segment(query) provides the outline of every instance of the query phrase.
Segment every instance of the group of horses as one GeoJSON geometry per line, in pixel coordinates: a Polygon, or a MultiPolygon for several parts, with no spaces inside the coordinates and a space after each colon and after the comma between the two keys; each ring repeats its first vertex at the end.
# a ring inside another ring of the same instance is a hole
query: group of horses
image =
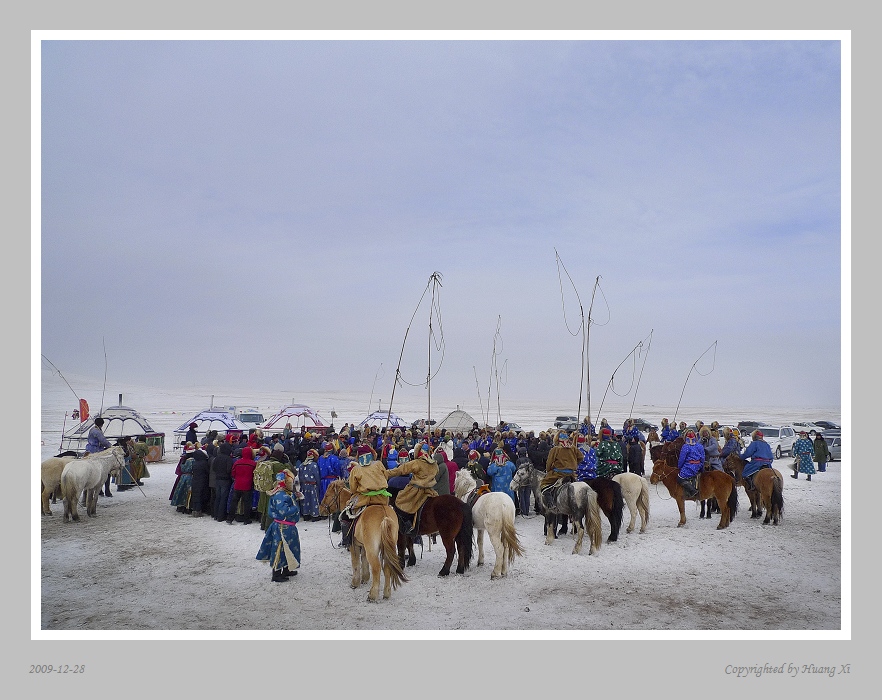
{"type": "MultiPolygon", "coordinates": [[[[751,518],[760,518],[765,511],[764,523],[778,525],[782,521],[784,507],[782,474],[775,468],[764,468],[754,474],[752,488],[742,476],[745,461],[734,453],[727,456],[722,470],[704,469],[696,477],[698,493],[693,500],[702,501],[702,518],[707,512],[707,518],[711,517],[711,502],[715,502],[720,512],[720,520],[717,529],[726,529],[738,510],[737,486],[743,486],[750,503],[751,518]]],[[[683,437],[671,442],[653,446],[650,450],[653,466],[650,483],[655,484],[662,483],[677,503],[680,516],[678,528],[686,524],[684,491],[678,480],[678,454],[684,442],[683,437]]]]}
{"type": "MultiPolygon", "coordinates": [[[[473,513],[471,505],[452,495],[440,495],[428,499],[420,511],[417,530],[412,538],[404,535],[394,503],[399,489],[389,488],[392,497],[389,505],[368,505],[361,512],[355,522],[350,548],[352,571],[351,588],[357,588],[362,583],[371,582],[368,600],[375,603],[378,598],[381,572],[384,578],[383,598],[389,598],[393,589],[406,582],[405,566],[415,566],[414,537],[429,536],[440,536],[446,551],[446,557],[438,576],[449,576],[454,554],[457,558],[456,573],[463,574],[471,564],[474,533],[473,524],[473,513]]],[[[319,507],[320,514],[333,514],[341,512],[352,496],[344,480],[339,479],[330,483],[319,507]]]]}
{"type": "Polygon", "coordinates": [[[57,493],[63,498],[64,508],[63,522],[79,521],[78,503],[81,497],[86,508],[86,514],[90,517],[96,517],[98,496],[108,476],[118,476],[125,465],[125,449],[121,446],[117,445],[110,448],[79,458],[71,454],[48,458],[41,463],[41,511],[43,515],[52,515],[50,504],[50,495],[57,493]]]}
{"type": "Polygon", "coordinates": [[[546,544],[552,544],[555,535],[567,533],[567,522],[572,522],[576,530],[576,545],[572,553],[578,553],[582,547],[579,535],[583,523],[591,544],[589,555],[599,549],[601,537],[599,513],[603,513],[609,523],[610,531],[607,542],[617,542],[623,520],[624,506],[628,508],[631,518],[625,532],[633,533],[638,515],[640,519],[640,533],[645,533],[649,518],[649,494],[646,480],[638,474],[627,472],[610,477],[603,477],[554,486],[544,496],[540,489],[540,482],[545,473],[528,464],[518,466],[511,484],[513,490],[528,488],[532,491],[537,512],[545,516],[546,544]],[[555,529],[559,524],[561,530],[555,533],[555,529]]]}

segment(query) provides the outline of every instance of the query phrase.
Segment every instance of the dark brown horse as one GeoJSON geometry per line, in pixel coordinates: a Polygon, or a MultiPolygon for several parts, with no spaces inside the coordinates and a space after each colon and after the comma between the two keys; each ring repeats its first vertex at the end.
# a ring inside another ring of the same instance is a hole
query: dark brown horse
{"type": "MultiPolygon", "coordinates": [[[[737,511],[738,502],[735,481],[731,475],[721,471],[712,470],[700,472],[697,478],[698,494],[694,500],[704,500],[715,497],[720,506],[721,514],[717,529],[724,529],[728,527],[732,517],[737,511]]],[[[677,501],[680,517],[678,528],[685,524],[685,499],[683,490],[677,479],[678,475],[677,459],[669,452],[662,451],[666,444],[652,448],[653,470],[650,479],[650,484],[664,483],[671,496],[677,501]]],[[[676,441],[666,445],[674,445],[676,441]]]]}
{"type": "MultiPolygon", "coordinates": [[[[471,506],[452,495],[440,495],[427,499],[418,516],[419,524],[418,536],[440,534],[446,553],[446,558],[443,566],[438,575],[443,576],[449,575],[454,553],[458,554],[456,573],[463,574],[471,563],[474,532],[471,506]]],[[[413,566],[416,562],[413,538],[406,536],[400,526],[398,537],[398,552],[403,566],[413,566]],[[405,548],[408,555],[405,561],[405,548]]],[[[389,490],[393,495],[391,502],[393,506],[397,490],[390,487],[389,490]]]]}
{"type": "Polygon", "coordinates": [[[726,459],[724,466],[725,470],[732,475],[735,480],[736,485],[743,485],[750,502],[751,518],[759,518],[765,508],[766,516],[762,523],[767,524],[771,523],[778,525],[780,520],[783,516],[783,479],[781,474],[777,469],[771,468],[760,469],[753,477],[754,489],[748,489],[747,481],[742,478],[743,468],[746,462],[737,455],[731,453],[726,459]]]}
{"type": "Polygon", "coordinates": [[[585,479],[586,483],[597,493],[599,507],[609,521],[611,529],[607,542],[616,542],[622,525],[625,502],[620,484],[608,477],[599,477],[594,479],[585,479]]]}

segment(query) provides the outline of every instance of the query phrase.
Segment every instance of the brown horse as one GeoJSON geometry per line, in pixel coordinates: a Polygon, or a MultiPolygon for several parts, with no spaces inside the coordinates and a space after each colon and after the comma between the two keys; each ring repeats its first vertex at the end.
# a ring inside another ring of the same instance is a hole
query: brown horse
{"type": "MultiPolygon", "coordinates": [[[[720,506],[721,514],[717,529],[724,529],[728,527],[732,517],[737,511],[738,499],[734,478],[725,472],[713,470],[700,472],[697,478],[698,495],[693,500],[704,500],[715,497],[720,506]]],[[[653,470],[650,476],[650,484],[664,483],[671,496],[677,501],[680,517],[678,528],[686,523],[683,489],[677,480],[678,474],[677,460],[669,454],[664,454],[660,452],[653,455],[653,470]]],[[[662,445],[652,450],[666,447],[662,445]]]]}
{"type": "Polygon", "coordinates": [[[348,487],[347,482],[342,479],[338,479],[331,482],[328,486],[325,495],[319,505],[319,514],[326,517],[341,512],[348,502],[352,494],[348,487]]]}
{"type": "Polygon", "coordinates": [[[365,507],[356,521],[350,550],[352,569],[351,587],[355,589],[370,580],[371,584],[367,599],[370,602],[378,602],[381,568],[384,576],[383,599],[390,599],[392,588],[396,589],[408,580],[404,573],[397,550],[398,530],[398,519],[392,507],[387,505],[373,504],[365,507]]]}
{"type": "MultiPolygon", "coordinates": [[[[446,552],[446,559],[438,576],[449,576],[454,554],[457,554],[456,574],[464,574],[471,562],[474,535],[472,510],[470,505],[450,494],[430,497],[421,508],[418,516],[419,528],[416,536],[440,534],[446,552]]],[[[416,562],[413,539],[405,535],[399,526],[398,541],[398,552],[402,566],[413,566],[416,562]]],[[[389,488],[393,495],[391,502],[393,506],[397,490],[389,488]]]]}
{"type": "Polygon", "coordinates": [[[778,525],[783,516],[783,479],[781,474],[777,469],[771,468],[760,469],[753,477],[754,489],[749,489],[746,481],[742,477],[743,469],[745,462],[738,455],[730,454],[726,459],[724,467],[733,477],[736,483],[743,486],[750,502],[751,518],[760,518],[765,508],[766,516],[762,524],[772,523],[778,525]]]}

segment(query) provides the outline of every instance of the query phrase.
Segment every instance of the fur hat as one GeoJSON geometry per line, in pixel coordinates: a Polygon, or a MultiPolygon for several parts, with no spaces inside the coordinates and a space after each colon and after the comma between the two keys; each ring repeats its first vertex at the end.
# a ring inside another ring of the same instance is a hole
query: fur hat
{"type": "Polygon", "coordinates": [[[704,438],[708,438],[711,436],[711,432],[709,428],[706,426],[702,426],[700,430],[699,431],[699,435],[704,438]]]}
{"type": "Polygon", "coordinates": [[[763,439],[764,436],[761,430],[755,430],[753,434],[752,435],[752,439],[763,439]]]}
{"type": "Polygon", "coordinates": [[[314,449],[309,449],[307,452],[307,457],[311,456],[315,458],[318,458],[318,451],[314,449]]]}
{"type": "Polygon", "coordinates": [[[273,452],[284,452],[284,448],[282,444],[280,443],[276,443],[273,447],[273,452]]]}
{"type": "Polygon", "coordinates": [[[611,429],[609,428],[603,428],[601,432],[603,438],[606,439],[611,437],[612,433],[611,429]]]}
{"type": "Polygon", "coordinates": [[[198,427],[197,423],[193,422],[191,422],[188,427],[191,428],[195,429],[198,427]]]}
{"type": "Polygon", "coordinates": [[[372,452],[371,448],[367,445],[363,444],[358,447],[357,452],[357,456],[360,456],[367,453],[372,453],[372,452]]]}
{"type": "Polygon", "coordinates": [[[468,459],[471,461],[477,461],[480,457],[479,453],[475,450],[470,450],[468,454],[468,459]]]}

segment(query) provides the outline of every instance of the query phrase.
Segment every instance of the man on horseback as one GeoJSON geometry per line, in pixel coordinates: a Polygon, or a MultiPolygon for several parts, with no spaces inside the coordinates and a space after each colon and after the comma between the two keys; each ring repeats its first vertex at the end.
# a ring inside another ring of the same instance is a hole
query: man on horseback
{"type": "MultiPolygon", "coordinates": [[[[102,428],[104,424],[103,418],[99,416],[94,419],[94,425],[88,432],[87,441],[85,449],[86,455],[112,448],[111,442],[104,436],[102,428]]],[[[110,486],[111,477],[108,475],[104,488],[103,494],[107,497],[111,497],[110,486]]],[[[99,488],[99,495],[102,493],[99,488]]]]}
{"type": "Polygon", "coordinates": [[[349,474],[349,486],[352,496],[340,514],[340,521],[343,533],[341,546],[348,548],[351,544],[352,532],[356,519],[364,507],[375,504],[382,505],[388,505],[391,494],[388,490],[388,471],[382,462],[375,459],[374,454],[369,446],[363,445],[358,448],[357,465],[352,468],[349,474]]]}
{"type": "Polygon", "coordinates": [[[415,458],[402,464],[397,467],[386,472],[387,480],[397,476],[411,475],[410,482],[396,495],[394,507],[403,523],[402,533],[408,537],[417,537],[418,521],[417,514],[428,498],[440,495],[434,489],[438,474],[438,465],[431,455],[429,444],[420,442],[415,449],[415,458]]]}
{"type": "Polygon", "coordinates": [[[760,469],[771,467],[773,460],[773,456],[771,448],[763,439],[763,434],[761,430],[757,430],[751,436],[752,440],[748,447],[738,456],[745,461],[742,473],[742,478],[746,483],[746,488],[752,491],[755,490],[753,484],[753,477],[760,469]]]}
{"type": "Polygon", "coordinates": [[[694,429],[687,429],[685,435],[685,442],[680,451],[678,462],[678,482],[684,490],[684,497],[688,500],[696,498],[698,493],[693,481],[705,464],[705,447],[696,441],[696,435],[694,429]]]}
{"type": "Polygon", "coordinates": [[[601,440],[597,448],[597,475],[600,477],[611,477],[616,475],[625,471],[624,464],[624,456],[622,453],[620,443],[612,440],[612,429],[607,427],[601,430],[601,440]]]}
{"type": "MultiPolygon", "coordinates": [[[[555,446],[550,449],[546,462],[546,472],[539,484],[542,503],[547,515],[555,498],[556,486],[559,482],[561,486],[576,479],[578,466],[582,459],[582,454],[577,447],[572,444],[570,434],[562,429],[555,437],[555,446]]],[[[561,534],[566,532],[566,519],[562,524],[561,534]]],[[[546,515],[546,528],[550,527],[548,517],[553,519],[554,516],[546,515]]]]}

